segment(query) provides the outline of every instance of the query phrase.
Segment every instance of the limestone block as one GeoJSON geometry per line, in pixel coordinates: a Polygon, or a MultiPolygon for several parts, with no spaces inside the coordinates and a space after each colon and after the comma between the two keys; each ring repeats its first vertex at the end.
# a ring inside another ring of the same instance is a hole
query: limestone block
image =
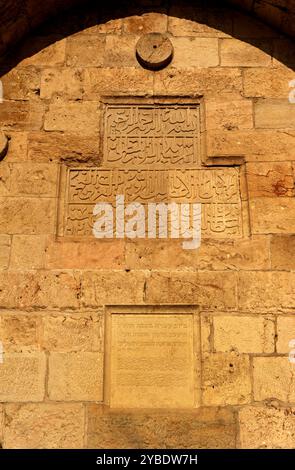
{"type": "Polygon", "coordinates": [[[295,235],[276,235],[272,237],[271,244],[271,264],[273,269],[286,270],[295,270],[295,235]]]}
{"type": "Polygon", "coordinates": [[[1,78],[3,89],[3,96],[5,100],[38,100],[40,91],[40,73],[38,69],[34,67],[25,67],[27,68],[16,67],[4,75],[1,76],[1,78]]]}
{"type": "Polygon", "coordinates": [[[46,313],[43,318],[43,333],[42,346],[49,351],[67,352],[94,351],[103,352],[104,340],[103,334],[104,328],[104,318],[102,312],[80,313],[74,314],[69,313],[59,314],[54,314],[46,313]]]}
{"type": "MultiPolygon", "coordinates": [[[[255,122],[255,127],[267,129],[267,128],[274,129],[286,128],[295,129],[295,108],[294,104],[289,102],[287,98],[282,100],[260,100],[256,102],[254,106],[255,122]]],[[[288,98],[288,95],[285,97],[288,98]]]]}
{"type": "Polygon", "coordinates": [[[45,260],[45,236],[39,235],[13,235],[11,248],[10,269],[17,270],[35,269],[39,269],[44,268],[45,260]]]}
{"type": "Polygon", "coordinates": [[[278,336],[277,341],[277,345],[276,343],[278,353],[284,353],[289,354],[294,347],[290,347],[290,341],[295,339],[295,316],[278,316],[277,321],[277,334],[278,336]]]}
{"type": "Polygon", "coordinates": [[[62,134],[59,132],[33,132],[28,134],[28,159],[35,162],[74,162],[78,164],[81,162],[86,162],[92,159],[98,165],[100,161],[99,150],[99,136],[95,133],[89,137],[82,134],[75,134],[75,129],[74,128],[69,132],[62,134]]]}
{"type": "Polygon", "coordinates": [[[133,67],[120,68],[116,68],[116,72],[115,76],[113,68],[94,68],[90,67],[85,69],[84,92],[84,98],[91,100],[99,99],[99,97],[109,94],[136,94],[140,95],[151,94],[153,93],[153,77],[152,72],[133,67]]]}
{"type": "Polygon", "coordinates": [[[45,354],[40,352],[30,353],[21,353],[5,352],[3,362],[0,366],[0,401],[5,402],[24,402],[28,401],[32,402],[37,401],[41,401],[44,399],[45,387],[45,381],[46,361],[45,354]]]}
{"type": "Polygon", "coordinates": [[[219,65],[218,44],[218,39],[215,38],[179,37],[172,38],[172,42],[174,49],[174,58],[172,63],[173,67],[215,67],[219,65]]]}
{"type": "Polygon", "coordinates": [[[294,364],[290,363],[287,355],[284,357],[255,357],[253,360],[254,394],[254,400],[259,401],[270,399],[276,399],[285,402],[294,402],[295,398],[294,382],[295,372],[294,364]]]}
{"type": "Polygon", "coordinates": [[[219,241],[208,240],[202,239],[199,250],[184,250],[179,240],[139,240],[133,241],[129,239],[126,243],[126,267],[132,269],[161,269],[194,270],[194,269],[207,270],[270,269],[269,250],[270,241],[267,237],[259,236],[255,236],[250,239],[225,240],[219,241]]]}
{"type": "Polygon", "coordinates": [[[0,307],[9,308],[27,308],[31,307],[42,308],[77,308],[79,305],[80,291],[80,280],[78,274],[73,275],[69,272],[47,272],[41,271],[21,273],[13,270],[6,274],[3,270],[0,274],[1,285],[0,298],[0,307]]]}
{"type": "Polygon", "coordinates": [[[295,410],[292,408],[288,408],[276,409],[272,407],[250,406],[249,407],[241,408],[239,415],[240,427],[240,443],[239,447],[244,448],[267,448],[271,449],[276,448],[294,448],[295,430],[295,410]]]}
{"type": "Polygon", "coordinates": [[[83,273],[82,274],[82,303],[84,307],[94,307],[98,305],[111,304],[142,304],[144,300],[145,273],[138,271],[131,272],[121,271],[102,271],[100,272],[88,271],[83,273]]]}
{"type": "Polygon", "coordinates": [[[252,233],[257,234],[277,233],[279,234],[290,233],[290,234],[294,232],[295,203],[295,199],[290,197],[271,198],[269,197],[261,197],[261,198],[250,199],[250,212],[252,233]]]}
{"type": "Polygon", "coordinates": [[[83,67],[87,66],[100,67],[102,66],[104,61],[105,45],[105,36],[94,35],[83,36],[85,35],[71,36],[67,38],[66,57],[66,65],[70,67],[83,67]]]}
{"type": "Polygon", "coordinates": [[[11,195],[20,196],[31,196],[52,197],[56,196],[57,192],[58,166],[52,163],[50,164],[29,163],[15,163],[10,165],[11,171],[11,195]]]}
{"type": "Polygon", "coordinates": [[[3,311],[0,315],[0,337],[3,344],[4,352],[35,352],[40,350],[40,338],[42,326],[42,320],[40,314],[28,313],[24,312],[18,313],[3,311]]]}
{"type": "Polygon", "coordinates": [[[124,36],[115,35],[107,35],[106,38],[105,52],[104,67],[134,67],[138,66],[135,54],[135,47],[139,37],[138,35],[131,34],[124,36]]]}
{"type": "Polygon", "coordinates": [[[269,161],[271,154],[274,161],[281,161],[292,160],[294,157],[295,131],[291,130],[287,132],[275,130],[269,130],[253,129],[253,131],[239,131],[235,130],[227,131],[208,131],[207,136],[207,149],[208,155],[244,155],[247,161],[269,161]]]}
{"type": "Polygon", "coordinates": [[[44,108],[42,104],[36,102],[4,100],[1,104],[1,108],[0,125],[2,129],[7,131],[14,130],[22,131],[31,130],[40,130],[43,122],[44,108]]]}
{"type": "Polygon", "coordinates": [[[213,408],[201,408],[197,410],[176,412],[172,411],[160,411],[155,414],[144,411],[134,413],[123,411],[107,413],[99,405],[87,405],[88,422],[87,447],[104,449],[121,448],[127,449],[134,448],[182,448],[186,449],[207,448],[233,448],[235,439],[235,423],[233,415],[229,410],[213,408]]]}
{"type": "Polygon", "coordinates": [[[11,234],[46,234],[53,233],[54,229],[55,199],[51,198],[44,198],[40,199],[36,198],[21,197],[17,198],[11,197],[2,197],[0,200],[1,213],[0,222],[0,232],[11,234]]]}
{"type": "Polygon", "coordinates": [[[5,448],[11,449],[24,448],[38,448],[42,449],[47,448],[74,448],[82,448],[84,435],[84,409],[82,404],[57,404],[39,403],[41,404],[10,405],[6,406],[5,412],[6,416],[5,439],[5,448]]]}
{"type": "Polygon", "coordinates": [[[62,97],[63,100],[67,99],[72,100],[78,100],[82,98],[83,94],[83,70],[78,68],[66,68],[58,69],[56,68],[52,69],[53,68],[43,70],[41,76],[41,93],[40,95],[42,99],[50,99],[53,97],[62,97]]]}
{"type": "Polygon", "coordinates": [[[81,242],[74,242],[66,241],[57,242],[53,240],[49,240],[46,249],[46,267],[49,269],[120,269],[124,264],[124,252],[125,242],[122,240],[105,240],[81,242]]]}
{"type": "Polygon", "coordinates": [[[252,106],[251,100],[220,101],[215,99],[206,101],[206,130],[225,129],[229,130],[234,129],[250,129],[253,127],[252,106]]]}
{"type": "Polygon", "coordinates": [[[22,54],[25,58],[19,62],[18,66],[54,66],[63,65],[65,60],[66,39],[61,39],[56,42],[56,35],[51,38],[48,36],[34,36],[33,40],[25,42],[23,46],[19,52],[21,56],[22,54]],[[35,46],[38,42],[38,52],[36,52],[35,46]]]}
{"type": "Polygon", "coordinates": [[[49,359],[49,377],[48,381],[49,399],[56,401],[102,401],[103,397],[103,357],[101,353],[95,352],[89,352],[63,353],[51,352],[49,359]]]}
{"type": "Polygon", "coordinates": [[[229,316],[217,315],[213,317],[214,339],[214,349],[218,352],[227,352],[234,351],[240,353],[269,353],[274,352],[274,338],[275,334],[274,321],[271,317],[259,316],[240,316],[231,315],[229,316]]]}
{"type": "Polygon", "coordinates": [[[282,311],[294,310],[295,302],[294,284],[295,280],[295,273],[291,272],[250,272],[239,272],[239,307],[243,310],[260,312],[273,311],[273,312],[282,311]]]}
{"type": "Polygon", "coordinates": [[[5,158],[5,163],[16,162],[21,162],[26,161],[27,157],[27,132],[13,131],[9,131],[8,134],[10,139],[5,158]]]}
{"type": "Polygon", "coordinates": [[[83,101],[83,102],[56,104],[51,104],[48,111],[45,116],[45,120],[44,127],[45,131],[57,131],[82,132],[85,134],[93,134],[93,132],[98,132],[99,128],[99,109],[97,103],[83,101]]]}
{"type": "Polygon", "coordinates": [[[223,69],[215,67],[213,68],[193,68],[189,65],[183,69],[171,68],[159,72],[155,75],[154,94],[188,94],[205,95],[207,99],[216,97],[227,96],[233,99],[240,99],[240,94],[242,91],[242,78],[240,69],[236,68],[223,69]]]}
{"type": "Polygon", "coordinates": [[[123,33],[132,34],[145,34],[154,32],[165,33],[167,30],[167,17],[165,14],[154,12],[146,13],[139,15],[131,15],[133,16],[123,18],[123,33]]]}
{"type": "Polygon", "coordinates": [[[294,179],[291,162],[271,162],[267,163],[249,162],[246,167],[247,184],[250,198],[269,197],[273,197],[277,196],[282,197],[291,197],[295,196],[294,179]]]}
{"type": "Polygon", "coordinates": [[[274,68],[249,68],[244,70],[244,95],[247,97],[277,98],[286,99],[290,92],[289,82],[294,79],[294,74],[292,70],[286,67],[282,67],[278,69],[274,68]]]}
{"type": "Polygon", "coordinates": [[[222,39],[220,52],[221,56],[221,66],[241,67],[254,67],[261,66],[263,67],[271,65],[271,45],[269,41],[265,40],[251,40],[251,43],[232,38],[230,39],[222,39]]]}
{"type": "Polygon", "coordinates": [[[241,355],[233,353],[226,353],[204,354],[202,361],[203,363],[203,401],[204,405],[239,405],[251,402],[250,362],[248,355],[241,355]]]}
{"type": "Polygon", "coordinates": [[[146,294],[146,302],[155,303],[181,303],[196,304],[201,306],[206,309],[234,309],[236,306],[236,278],[235,273],[229,272],[200,272],[196,273],[182,272],[175,272],[171,277],[171,273],[163,271],[154,273],[147,279],[146,294]]]}

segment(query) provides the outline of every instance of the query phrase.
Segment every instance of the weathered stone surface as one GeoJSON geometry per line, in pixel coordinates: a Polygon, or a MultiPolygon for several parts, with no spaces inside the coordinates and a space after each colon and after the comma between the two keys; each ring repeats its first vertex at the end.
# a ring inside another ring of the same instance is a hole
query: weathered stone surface
{"type": "Polygon", "coordinates": [[[90,66],[97,67],[102,66],[104,61],[105,45],[105,37],[96,35],[78,35],[78,36],[67,37],[66,60],[66,65],[69,67],[79,67],[90,66]]]}
{"type": "Polygon", "coordinates": [[[52,198],[44,198],[40,199],[36,198],[21,197],[17,198],[11,197],[2,197],[0,200],[1,213],[0,222],[0,233],[17,234],[44,234],[53,233],[54,229],[54,222],[55,200],[52,198]]]}
{"type": "Polygon", "coordinates": [[[11,248],[10,269],[16,270],[39,269],[44,268],[45,262],[45,236],[33,235],[13,235],[11,248]]]}
{"type": "Polygon", "coordinates": [[[64,99],[74,100],[78,100],[82,98],[83,94],[83,70],[78,68],[70,68],[54,69],[50,68],[43,71],[41,77],[41,90],[40,95],[42,99],[50,99],[54,97],[62,97],[64,99]]]}
{"type": "Polygon", "coordinates": [[[206,101],[206,129],[210,131],[211,130],[226,129],[224,130],[241,129],[249,129],[253,127],[252,104],[251,100],[221,101],[215,99],[206,101]]]}
{"type": "Polygon", "coordinates": [[[294,402],[295,398],[294,381],[295,371],[294,364],[290,363],[287,355],[284,357],[255,357],[253,360],[254,394],[255,401],[259,401],[272,399],[276,399],[285,402],[294,402]]]}
{"type": "Polygon", "coordinates": [[[0,269],[7,269],[9,264],[11,241],[11,237],[8,235],[3,235],[5,234],[1,235],[0,236],[0,269]]]}
{"type": "Polygon", "coordinates": [[[204,405],[235,405],[249,403],[251,399],[250,361],[248,356],[232,352],[226,353],[204,354],[202,360],[203,401],[204,405]]]}
{"type": "Polygon", "coordinates": [[[294,347],[290,345],[290,342],[295,339],[295,316],[278,316],[277,321],[277,339],[276,348],[278,353],[285,353],[289,354],[294,347]]]}
{"type": "Polygon", "coordinates": [[[234,351],[238,353],[269,353],[274,352],[275,327],[274,318],[262,316],[236,316],[232,315],[228,316],[219,315],[213,317],[214,339],[214,349],[218,352],[227,352],[234,351]]]}
{"type": "Polygon", "coordinates": [[[241,71],[237,68],[222,69],[220,68],[205,68],[203,69],[188,67],[180,69],[174,68],[170,68],[157,73],[155,77],[154,92],[159,95],[164,94],[192,94],[201,95],[205,94],[208,98],[216,96],[229,96],[235,98],[240,98],[240,94],[242,90],[242,80],[241,71]]]}
{"type": "Polygon", "coordinates": [[[292,234],[294,231],[295,203],[295,199],[288,197],[273,198],[267,197],[250,199],[250,212],[252,233],[257,234],[266,234],[275,233],[281,234],[288,233],[292,234]]]}
{"type": "Polygon", "coordinates": [[[255,103],[254,108],[255,124],[256,128],[285,129],[294,129],[295,125],[295,108],[294,104],[289,102],[287,98],[288,94],[285,99],[279,100],[259,100],[255,103]]]}
{"type": "Polygon", "coordinates": [[[285,68],[251,68],[244,70],[244,95],[248,97],[276,98],[285,99],[289,95],[291,88],[289,87],[289,83],[294,77],[293,69],[285,68]]]}
{"type": "Polygon", "coordinates": [[[66,39],[62,39],[56,42],[56,36],[53,36],[50,42],[50,37],[46,36],[35,36],[34,39],[29,39],[28,42],[23,44],[23,48],[19,50],[20,55],[26,56],[19,64],[19,66],[56,66],[61,65],[65,62],[65,57],[66,39]],[[38,41],[38,50],[37,52],[35,46],[38,41]],[[30,52],[30,47],[31,49],[31,55],[30,52]]]}
{"type": "Polygon", "coordinates": [[[120,36],[115,34],[106,36],[105,52],[104,67],[135,67],[138,65],[136,60],[135,53],[135,48],[139,37],[136,35],[120,36]]]}
{"type": "Polygon", "coordinates": [[[90,68],[85,69],[84,94],[84,99],[93,100],[99,99],[99,97],[110,94],[135,94],[144,95],[153,93],[153,77],[152,72],[133,67],[120,68],[116,67],[116,74],[114,75],[112,68],[103,68],[103,69],[88,67],[90,68]]]}
{"type": "Polygon", "coordinates": [[[189,38],[183,37],[174,37],[172,42],[175,52],[173,62],[173,67],[178,67],[178,68],[190,66],[191,67],[215,67],[219,65],[218,44],[218,40],[214,38],[201,38],[193,37],[189,38]]]}
{"type": "Polygon", "coordinates": [[[11,183],[10,195],[19,196],[30,196],[51,197],[55,197],[57,193],[58,166],[52,163],[50,164],[43,164],[27,162],[25,163],[15,163],[10,165],[11,173],[10,177],[11,183]]]}
{"type": "Polygon", "coordinates": [[[77,308],[79,305],[80,291],[80,280],[78,274],[73,274],[66,272],[43,271],[27,272],[19,272],[11,271],[7,274],[3,270],[0,274],[1,285],[0,296],[0,307],[9,308],[32,308],[36,307],[41,308],[77,308]]]}
{"type": "Polygon", "coordinates": [[[5,411],[6,423],[4,440],[5,444],[5,448],[11,449],[24,448],[66,448],[82,448],[84,435],[84,409],[82,404],[59,404],[39,403],[41,404],[10,405],[6,406],[5,411]]]}
{"type": "Polygon", "coordinates": [[[223,66],[240,67],[238,66],[246,67],[269,66],[271,63],[271,46],[268,40],[253,40],[246,43],[237,39],[230,38],[232,39],[222,39],[220,52],[221,58],[221,65],[223,66]]]}
{"type": "Polygon", "coordinates": [[[292,160],[294,157],[295,131],[291,130],[287,132],[275,130],[263,130],[259,130],[247,131],[248,130],[240,131],[235,130],[229,131],[224,130],[220,131],[209,131],[207,134],[207,149],[208,155],[244,155],[247,161],[269,161],[271,154],[274,161],[281,161],[292,160]]]}
{"type": "Polygon", "coordinates": [[[25,131],[26,130],[40,130],[42,126],[43,120],[44,109],[41,103],[33,103],[25,101],[20,101],[4,100],[1,104],[1,108],[0,125],[2,129],[8,132],[11,130],[25,131]]]}
{"type": "Polygon", "coordinates": [[[49,399],[56,401],[102,401],[103,397],[103,357],[101,353],[95,352],[77,352],[71,353],[69,352],[63,353],[51,352],[49,358],[49,377],[48,381],[49,399]]]}
{"type": "Polygon", "coordinates": [[[45,116],[45,120],[44,127],[45,131],[53,131],[82,132],[87,135],[99,131],[99,108],[97,103],[82,101],[84,102],[57,104],[51,104],[48,111],[45,116]]]}
{"type": "Polygon", "coordinates": [[[49,240],[46,249],[46,268],[51,269],[118,269],[124,265],[124,250],[125,242],[121,240],[106,240],[79,242],[75,242],[65,241],[57,242],[53,240],[49,240]]]}
{"type": "Polygon", "coordinates": [[[269,197],[273,197],[277,196],[282,197],[293,197],[295,193],[293,172],[291,162],[285,162],[279,163],[275,162],[265,163],[251,162],[246,165],[247,184],[250,198],[269,197]]]}
{"type": "Polygon", "coordinates": [[[145,13],[141,15],[135,15],[123,18],[123,33],[132,34],[143,34],[155,32],[164,33],[167,31],[167,22],[168,20],[166,15],[161,13],[153,12],[145,13]]]}
{"type": "Polygon", "coordinates": [[[236,427],[233,414],[229,410],[213,408],[202,408],[188,412],[176,411],[151,413],[143,412],[138,413],[126,412],[113,412],[109,413],[101,407],[94,405],[88,405],[88,432],[87,447],[105,449],[118,448],[191,448],[233,448],[235,444],[236,427]]]}
{"type": "Polygon", "coordinates": [[[138,240],[134,241],[130,240],[126,241],[126,267],[132,269],[155,269],[200,270],[211,270],[268,269],[270,268],[269,250],[270,242],[269,238],[261,236],[254,236],[249,239],[225,240],[220,241],[216,240],[203,240],[199,249],[190,251],[184,250],[179,240],[138,240]]]}
{"type": "Polygon", "coordinates": [[[25,132],[13,131],[9,131],[8,134],[10,139],[5,158],[5,163],[16,162],[24,162],[27,158],[27,133],[25,132]]]}
{"type": "Polygon", "coordinates": [[[3,344],[4,352],[35,352],[40,350],[40,338],[42,326],[42,320],[40,314],[28,313],[24,312],[18,313],[3,311],[0,315],[0,337],[3,344]]]}
{"type": "Polygon", "coordinates": [[[39,99],[40,89],[40,73],[38,69],[34,67],[28,67],[22,68],[13,69],[1,77],[2,84],[4,92],[4,96],[5,100],[30,100],[39,99]]]}
{"type": "Polygon", "coordinates": [[[95,312],[54,314],[46,313],[43,319],[43,334],[42,345],[46,350],[51,351],[65,352],[94,351],[102,352],[104,345],[103,343],[104,339],[103,335],[104,329],[104,318],[102,313],[95,312]]]}
{"type": "Polygon", "coordinates": [[[8,139],[5,133],[1,131],[0,132],[0,161],[4,158],[7,153],[8,149],[8,139]]]}
{"type": "Polygon", "coordinates": [[[295,430],[295,410],[292,408],[287,408],[277,409],[272,407],[254,406],[250,406],[241,409],[239,413],[240,429],[240,443],[237,447],[246,448],[267,448],[271,449],[276,448],[280,448],[284,449],[289,448],[294,448],[295,430]]]}
{"type": "Polygon", "coordinates": [[[78,135],[74,133],[76,129],[72,128],[72,130],[68,133],[63,134],[58,132],[33,132],[28,134],[28,160],[36,162],[76,162],[74,163],[86,162],[93,159],[97,165],[100,161],[99,148],[99,136],[95,134],[90,136],[78,135]]]}
{"type": "Polygon", "coordinates": [[[243,310],[258,312],[273,311],[289,311],[294,309],[295,303],[294,285],[295,275],[293,272],[241,272],[239,275],[239,307],[243,310]]]}
{"type": "Polygon", "coordinates": [[[94,307],[98,305],[109,304],[142,304],[144,301],[145,274],[143,272],[109,271],[103,271],[99,272],[91,271],[82,273],[82,304],[86,307],[94,307]]]}
{"type": "Polygon", "coordinates": [[[32,353],[18,353],[8,352],[4,354],[3,362],[0,368],[0,401],[5,402],[29,402],[41,401],[44,399],[45,387],[45,375],[46,359],[44,354],[40,352],[32,353]]]}
{"type": "Polygon", "coordinates": [[[171,42],[168,36],[164,34],[157,32],[152,32],[144,35],[140,37],[136,44],[136,56],[140,64],[145,68],[153,70],[157,70],[161,69],[165,67],[171,62],[173,55],[174,50],[171,42]]]}
{"type": "Polygon", "coordinates": [[[236,306],[236,278],[235,273],[201,272],[197,273],[177,272],[172,278],[169,272],[161,271],[163,272],[154,273],[147,279],[146,286],[146,294],[145,301],[152,303],[181,303],[196,304],[208,309],[234,309],[236,306]]]}
{"type": "Polygon", "coordinates": [[[272,269],[287,270],[295,270],[295,235],[276,235],[272,237],[271,242],[271,263],[272,269]]]}

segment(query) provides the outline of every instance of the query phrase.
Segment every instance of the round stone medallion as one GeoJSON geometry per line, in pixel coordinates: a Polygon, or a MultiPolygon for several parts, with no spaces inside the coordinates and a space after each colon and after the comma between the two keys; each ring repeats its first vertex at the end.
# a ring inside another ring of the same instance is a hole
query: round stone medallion
{"type": "Polygon", "coordinates": [[[153,70],[157,70],[161,69],[165,67],[171,62],[173,55],[173,48],[172,44],[170,40],[166,35],[159,33],[150,33],[146,34],[139,39],[136,46],[136,53],[137,59],[142,66],[149,69],[153,70]]]}

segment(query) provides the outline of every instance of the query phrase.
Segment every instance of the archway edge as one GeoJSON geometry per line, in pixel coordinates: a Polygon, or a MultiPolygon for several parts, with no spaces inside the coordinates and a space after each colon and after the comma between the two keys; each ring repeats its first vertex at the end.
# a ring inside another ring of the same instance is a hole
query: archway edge
{"type": "MultiPolygon", "coordinates": [[[[49,19],[54,15],[58,14],[75,6],[85,4],[85,0],[49,0],[40,3],[40,0],[8,0],[0,5],[0,55],[2,55],[16,43],[29,34],[31,30],[49,19]]],[[[237,8],[249,13],[282,33],[294,38],[295,34],[295,0],[223,0],[223,3],[227,3],[237,8]]]]}

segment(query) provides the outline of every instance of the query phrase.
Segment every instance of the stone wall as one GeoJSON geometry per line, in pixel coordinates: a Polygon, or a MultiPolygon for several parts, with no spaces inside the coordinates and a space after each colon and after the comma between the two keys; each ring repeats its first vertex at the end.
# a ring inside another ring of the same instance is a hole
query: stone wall
{"type": "Polygon", "coordinates": [[[294,181],[295,105],[289,102],[289,81],[294,79],[294,44],[275,31],[238,11],[215,6],[195,8],[176,2],[169,7],[143,8],[129,16],[125,9],[97,14],[94,10],[76,11],[44,26],[3,59],[0,65],[4,94],[0,109],[1,130],[9,137],[9,151],[0,164],[0,337],[4,350],[4,360],[0,367],[0,437],[5,448],[34,447],[64,448],[103,447],[208,447],[294,447],[295,427],[294,365],[289,362],[289,341],[295,338],[295,250],[295,190],[294,181]],[[58,233],[58,218],[64,187],[60,175],[61,167],[97,168],[104,165],[101,128],[102,102],[106,96],[125,97],[129,100],[157,96],[180,101],[186,96],[200,100],[204,114],[202,121],[205,151],[201,167],[212,173],[211,165],[225,171],[238,171],[241,205],[240,236],[204,238],[198,251],[184,250],[178,240],[114,240],[76,239],[58,233]],[[110,409],[105,399],[106,314],[113,305],[138,310],[164,305],[193,307],[199,346],[196,356],[198,406],[181,410],[110,409]],[[174,48],[174,60],[165,70],[154,72],[143,69],[135,59],[135,44],[141,35],[154,31],[168,33],[174,48]]]}

